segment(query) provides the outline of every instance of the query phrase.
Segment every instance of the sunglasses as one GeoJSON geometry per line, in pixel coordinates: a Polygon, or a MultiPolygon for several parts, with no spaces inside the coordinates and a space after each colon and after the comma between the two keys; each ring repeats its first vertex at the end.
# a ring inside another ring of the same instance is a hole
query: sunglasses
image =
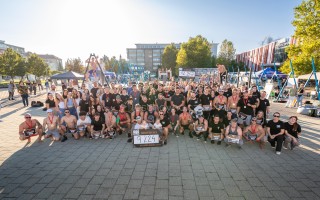
{"type": "Polygon", "coordinates": [[[273,115],[273,117],[275,117],[279,118],[281,116],[277,115],[273,115]]]}
{"type": "Polygon", "coordinates": [[[161,115],[165,115],[163,114],[158,114],[161,115]]]}
{"type": "Polygon", "coordinates": [[[32,118],[30,117],[24,117],[27,118],[32,118]]]}
{"type": "Polygon", "coordinates": [[[64,112],[67,113],[71,113],[69,112],[64,112]]]}

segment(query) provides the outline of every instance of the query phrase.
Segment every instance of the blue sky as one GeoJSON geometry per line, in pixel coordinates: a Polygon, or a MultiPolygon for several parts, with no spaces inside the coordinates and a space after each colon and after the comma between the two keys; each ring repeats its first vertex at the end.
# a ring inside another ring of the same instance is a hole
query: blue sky
{"type": "Polygon", "coordinates": [[[195,1],[171,0],[87,0],[0,0],[0,40],[5,40],[7,43],[23,47],[28,51],[44,54],[53,54],[63,59],[79,57],[84,60],[92,53],[103,55],[120,57],[118,55],[126,56],[126,48],[133,47],[137,43],[155,43],[186,42],[189,38],[200,34],[205,37],[211,42],[220,43],[225,39],[232,40],[238,53],[258,47],[262,40],[267,36],[275,38],[288,37],[293,34],[294,28],[291,24],[294,15],[292,10],[303,1],[299,0],[201,0],[195,1]]]}

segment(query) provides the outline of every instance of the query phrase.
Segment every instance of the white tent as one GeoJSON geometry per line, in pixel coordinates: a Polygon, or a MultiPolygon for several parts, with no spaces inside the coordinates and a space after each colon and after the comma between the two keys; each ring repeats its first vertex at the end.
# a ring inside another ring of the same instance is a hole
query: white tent
{"type": "MultiPolygon", "coordinates": [[[[301,75],[297,78],[300,80],[306,80],[310,77],[311,73],[309,74],[301,75]]],[[[316,75],[317,75],[317,79],[320,80],[320,72],[317,72],[316,75]]],[[[313,74],[310,79],[311,80],[315,80],[314,74],[313,74]]]]}

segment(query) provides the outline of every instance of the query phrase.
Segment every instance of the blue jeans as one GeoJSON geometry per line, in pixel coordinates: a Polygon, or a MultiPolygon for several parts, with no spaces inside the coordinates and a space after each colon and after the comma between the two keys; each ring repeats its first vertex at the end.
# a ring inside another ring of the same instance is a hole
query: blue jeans
{"type": "Polygon", "coordinates": [[[25,105],[23,106],[28,106],[28,94],[23,94],[22,96],[21,94],[23,104],[25,105]]]}
{"type": "Polygon", "coordinates": [[[298,106],[297,104],[298,107],[302,106],[303,95],[299,96],[297,98],[297,102],[298,106]]]}

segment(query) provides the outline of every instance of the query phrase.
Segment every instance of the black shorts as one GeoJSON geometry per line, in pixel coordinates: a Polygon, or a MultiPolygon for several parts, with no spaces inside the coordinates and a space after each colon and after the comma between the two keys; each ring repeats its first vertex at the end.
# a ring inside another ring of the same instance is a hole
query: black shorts
{"type": "Polygon", "coordinates": [[[184,130],[189,129],[189,126],[191,125],[181,125],[181,126],[184,130]]]}

